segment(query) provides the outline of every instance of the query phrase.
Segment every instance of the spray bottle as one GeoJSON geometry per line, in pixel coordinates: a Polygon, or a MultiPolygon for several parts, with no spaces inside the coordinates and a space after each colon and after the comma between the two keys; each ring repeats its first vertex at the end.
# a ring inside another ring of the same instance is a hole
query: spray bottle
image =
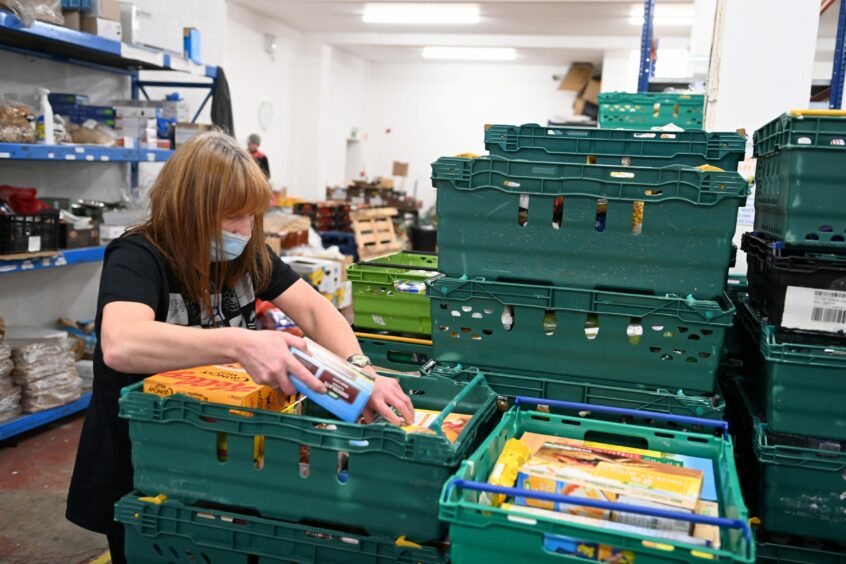
{"type": "Polygon", "coordinates": [[[39,143],[52,145],[55,144],[54,123],[53,111],[48,98],[49,94],[49,90],[45,88],[37,88],[38,92],[40,104],[40,114],[38,126],[38,137],[39,143]]]}

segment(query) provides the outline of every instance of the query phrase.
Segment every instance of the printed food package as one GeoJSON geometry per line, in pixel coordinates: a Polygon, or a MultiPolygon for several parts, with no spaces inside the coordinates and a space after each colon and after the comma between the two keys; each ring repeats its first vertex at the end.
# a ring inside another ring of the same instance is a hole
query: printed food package
{"type": "MultiPolygon", "coordinates": [[[[442,423],[441,428],[444,437],[452,443],[454,444],[472,418],[472,415],[453,413],[449,413],[442,423]]],[[[435,431],[429,427],[437,418],[442,412],[433,410],[416,409],[414,422],[412,424],[403,426],[402,429],[409,433],[431,434],[436,435],[435,431]]]]}
{"type": "MultiPolygon", "coordinates": [[[[293,403],[294,398],[286,395],[282,392],[265,385],[257,384],[239,363],[203,366],[187,369],[170,371],[154,375],[145,379],[143,388],[144,392],[164,397],[176,394],[182,394],[201,401],[273,411],[283,411],[293,403]]],[[[250,412],[233,411],[234,414],[252,416],[250,412]]]]}

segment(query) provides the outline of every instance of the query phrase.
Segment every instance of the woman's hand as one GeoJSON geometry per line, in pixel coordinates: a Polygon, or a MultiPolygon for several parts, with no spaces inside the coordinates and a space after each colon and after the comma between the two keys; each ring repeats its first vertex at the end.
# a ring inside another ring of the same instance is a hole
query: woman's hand
{"type": "Polygon", "coordinates": [[[362,414],[363,419],[367,423],[374,421],[377,414],[382,416],[386,420],[395,425],[400,425],[404,422],[397,416],[392,407],[400,413],[406,424],[412,424],[414,420],[414,408],[410,399],[405,393],[396,379],[380,376],[376,374],[371,366],[365,369],[375,380],[374,390],[362,414]]]}
{"type": "Polygon", "coordinates": [[[320,393],[326,393],[326,386],[319,380],[295,358],[289,349],[293,347],[307,352],[306,340],[284,332],[266,330],[258,331],[248,330],[244,332],[243,342],[238,345],[238,360],[256,383],[280,389],[286,394],[294,394],[296,391],[289,377],[290,372],[308,387],[320,393]]]}

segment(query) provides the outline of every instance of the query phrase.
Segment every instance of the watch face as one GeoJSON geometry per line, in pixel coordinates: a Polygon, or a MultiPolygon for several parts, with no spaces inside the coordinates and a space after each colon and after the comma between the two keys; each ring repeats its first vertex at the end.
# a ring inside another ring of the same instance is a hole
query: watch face
{"type": "Polygon", "coordinates": [[[352,356],[347,360],[352,364],[359,367],[370,366],[371,362],[367,356],[358,354],[352,356]]]}

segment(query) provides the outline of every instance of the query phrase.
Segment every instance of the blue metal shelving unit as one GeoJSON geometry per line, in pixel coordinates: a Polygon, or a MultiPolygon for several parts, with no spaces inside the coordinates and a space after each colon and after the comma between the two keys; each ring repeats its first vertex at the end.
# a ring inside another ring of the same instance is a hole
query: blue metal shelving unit
{"type": "MultiPolygon", "coordinates": [[[[129,78],[131,82],[131,97],[136,100],[141,96],[148,97],[145,87],[190,88],[203,88],[210,90],[192,121],[196,121],[199,114],[211,98],[217,86],[217,67],[200,64],[166,53],[142,49],[93,35],[38,21],[26,28],[19,19],[9,12],[0,9],[0,49],[35,57],[48,59],[94,69],[129,78]],[[172,71],[209,79],[202,82],[141,80],[139,73],[146,70],[172,71]]],[[[137,148],[130,149],[75,145],[56,145],[52,146],[0,143],[0,160],[27,160],[65,162],[129,163],[132,187],[137,186],[139,162],[165,162],[173,152],[168,150],[137,148]]],[[[62,250],[56,256],[6,261],[0,260],[0,275],[32,270],[48,269],[104,260],[104,246],[78,249],[62,250]]],[[[0,425],[0,441],[84,410],[88,407],[91,396],[90,392],[70,404],[35,414],[26,415],[0,425]]]]}
{"type": "Polygon", "coordinates": [[[50,145],[28,144],[0,143],[0,160],[78,161],[87,162],[162,162],[167,160],[173,151],[160,149],[107,147],[88,145],[50,145]]]}
{"type": "Polygon", "coordinates": [[[653,71],[653,67],[651,57],[651,49],[653,33],[653,20],[655,5],[655,0],[644,0],[644,13],[641,43],[641,54],[638,81],[638,92],[644,93],[649,91],[649,81],[653,71]]]}
{"type": "Polygon", "coordinates": [[[89,392],[82,395],[79,399],[67,404],[55,408],[32,414],[24,415],[0,424],[0,442],[14,436],[50,423],[72,414],[77,413],[86,409],[90,403],[91,399],[91,393],[89,392]]]}
{"type": "Polygon", "coordinates": [[[831,89],[829,97],[829,107],[832,109],[841,109],[842,102],[844,91],[844,80],[846,80],[846,1],[841,1],[838,17],[838,23],[831,81],[831,89]]]}
{"type": "Polygon", "coordinates": [[[0,255],[0,275],[68,266],[77,264],[103,261],[105,246],[99,246],[75,249],[67,249],[59,251],[56,255],[51,256],[20,259],[5,261],[0,255]]]}

